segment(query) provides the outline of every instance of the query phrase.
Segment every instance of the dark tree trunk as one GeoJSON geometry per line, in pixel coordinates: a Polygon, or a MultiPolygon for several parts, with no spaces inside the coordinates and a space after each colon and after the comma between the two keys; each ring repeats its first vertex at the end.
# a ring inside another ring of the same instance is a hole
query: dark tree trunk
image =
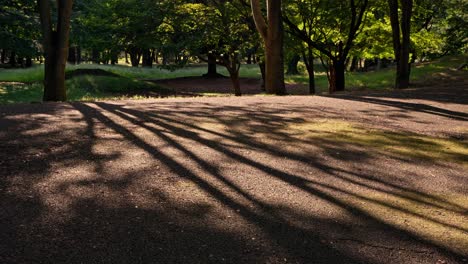
{"type": "Polygon", "coordinates": [[[17,62],[16,61],[16,54],[13,50],[10,54],[9,59],[9,64],[13,67],[15,67],[17,62]]]}
{"type": "Polygon", "coordinates": [[[399,0],[388,0],[393,39],[393,44],[396,62],[397,62],[397,69],[395,85],[395,89],[403,89],[409,87],[410,75],[410,38],[411,20],[413,5],[413,0],[409,0],[401,1],[401,21],[400,23],[399,11],[399,0]]]}
{"type": "Polygon", "coordinates": [[[25,67],[27,68],[32,67],[32,59],[29,55],[28,57],[26,57],[25,63],[25,67]]]}
{"type": "Polygon", "coordinates": [[[6,54],[6,50],[4,49],[2,49],[2,51],[0,55],[0,63],[3,64],[5,63],[6,54]]]}
{"type": "Polygon", "coordinates": [[[111,51],[110,59],[111,65],[115,65],[118,64],[118,57],[119,53],[115,51],[111,51]]]}
{"type": "Polygon", "coordinates": [[[51,15],[52,11],[48,0],[38,0],[38,4],[40,15],[42,31],[44,40],[45,64],[44,94],[43,99],[45,101],[66,101],[65,73],[66,61],[68,56],[69,42],[70,23],[73,1],[71,0],[58,0],[56,29],[53,25],[51,15]]]}
{"type": "Polygon", "coordinates": [[[210,78],[217,78],[221,76],[217,72],[216,56],[213,53],[209,52],[208,55],[208,71],[207,73],[203,75],[203,77],[210,78]]]}
{"type": "Polygon", "coordinates": [[[20,66],[21,68],[25,68],[25,59],[22,57],[18,57],[17,62],[20,66]]]}
{"type": "Polygon", "coordinates": [[[309,94],[315,94],[316,92],[315,82],[314,63],[314,57],[312,51],[312,49],[309,45],[307,52],[304,51],[303,54],[303,59],[308,73],[309,81],[309,94]]]}
{"type": "Polygon", "coordinates": [[[250,64],[248,65],[252,64],[252,53],[249,52],[247,56],[247,64],[250,64]]]}
{"type": "Polygon", "coordinates": [[[82,60],[81,47],[76,47],[76,62],[77,64],[81,64],[82,60]]]}
{"type": "Polygon", "coordinates": [[[344,91],[345,89],[345,65],[344,61],[340,60],[334,60],[336,61],[332,61],[332,63],[330,66],[329,87],[329,93],[333,93],[337,91],[344,91]]]}
{"type": "Polygon", "coordinates": [[[80,47],[74,46],[76,47],[70,47],[69,50],[67,61],[71,64],[72,64],[76,65],[81,63],[81,51],[80,47]]]}
{"type": "Polygon", "coordinates": [[[92,51],[92,59],[91,57],[92,62],[96,64],[100,64],[100,52],[98,50],[94,49],[92,51]]]}
{"type": "Polygon", "coordinates": [[[125,52],[125,62],[126,64],[130,64],[128,57],[128,52],[125,52]]]}
{"type": "Polygon", "coordinates": [[[258,65],[259,65],[260,70],[262,79],[261,85],[262,91],[265,91],[265,82],[266,70],[266,66],[264,61],[260,61],[258,65]]]}
{"type": "Polygon", "coordinates": [[[130,54],[130,59],[132,67],[138,67],[140,63],[141,55],[141,51],[137,48],[131,48],[128,52],[129,56],[130,54]]]}
{"type": "Polygon", "coordinates": [[[142,55],[143,56],[142,61],[142,66],[145,67],[152,68],[153,66],[153,58],[152,53],[150,49],[144,49],[142,55]]]}
{"type": "Polygon", "coordinates": [[[300,60],[300,56],[298,55],[294,55],[290,60],[288,63],[287,73],[285,74],[292,75],[299,75],[298,64],[300,60]]]}

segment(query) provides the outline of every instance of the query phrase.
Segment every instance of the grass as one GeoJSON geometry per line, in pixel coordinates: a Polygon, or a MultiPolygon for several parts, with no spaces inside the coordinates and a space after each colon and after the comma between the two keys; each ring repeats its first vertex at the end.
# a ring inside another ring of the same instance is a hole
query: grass
{"type": "Polygon", "coordinates": [[[312,122],[307,122],[287,127],[284,132],[291,133],[310,140],[327,140],[334,143],[339,142],[346,144],[357,145],[372,149],[374,154],[381,152],[397,157],[406,157],[419,159],[433,162],[448,161],[460,163],[468,167],[468,142],[455,139],[433,137],[408,133],[399,133],[365,128],[353,123],[324,120],[315,120],[312,122]]]}
{"type": "MultiPolygon", "coordinates": [[[[147,92],[151,92],[156,95],[167,95],[172,93],[172,91],[158,86],[152,83],[124,77],[93,76],[87,75],[82,76],[78,76],[66,81],[66,85],[68,90],[67,96],[69,101],[86,101],[120,99],[137,99],[143,97],[138,95],[143,91],[147,92]]],[[[43,89],[42,84],[38,82],[32,83],[23,83],[16,82],[12,83],[0,83],[0,104],[5,104],[23,102],[40,102],[42,97],[43,89]]]]}
{"type": "MultiPolygon", "coordinates": [[[[183,77],[200,76],[206,72],[206,65],[192,65],[172,72],[158,67],[150,68],[135,68],[122,65],[104,65],[83,64],[79,65],[68,65],[67,72],[79,69],[99,69],[111,72],[122,77],[86,76],[75,77],[67,81],[69,100],[75,101],[82,100],[95,100],[115,98],[120,96],[128,91],[134,91],[142,89],[153,91],[162,91],[160,87],[148,82],[141,81],[147,79],[166,79],[183,77]]],[[[28,69],[0,69],[0,104],[10,103],[40,101],[42,94],[43,65],[37,65],[28,69]]],[[[393,85],[395,73],[394,69],[390,68],[371,72],[346,73],[347,90],[372,89],[390,89],[393,85]]],[[[412,68],[412,82],[422,80],[435,73],[459,66],[466,58],[462,56],[456,57],[446,57],[431,63],[425,63],[417,65],[412,68]]],[[[316,83],[318,93],[327,92],[328,82],[325,72],[321,71],[322,66],[317,64],[316,83]]],[[[248,78],[260,78],[261,74],[258,65],[242,65],[240,72],[241,77],[248,78]]],[[[286,76],[286,82],[308,85],[308,78],[302,66],[302,75],[286,76]]],[[[228,75],[227,71],[222,67],[218,67],[219,74],[228,75]]]]}

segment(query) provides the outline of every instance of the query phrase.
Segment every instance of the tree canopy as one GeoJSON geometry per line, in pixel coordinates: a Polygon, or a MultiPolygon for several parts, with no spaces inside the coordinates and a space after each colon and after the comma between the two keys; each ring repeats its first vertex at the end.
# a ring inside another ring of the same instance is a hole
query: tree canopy
{"type": "Polygon", "coordinates": [[[468,2],[461,0],[445,0],[438,2],[426,0],[401,1],[397,0],[353,0],[339,1],[305,0],[264,1],[256,0],[105,0],[45,1],[22,0],[0,0],[0,57],[2,65],[9,63],[12,67],[29,66],[36,57],[40,62],[47,52],[41,31],[39,2],[51,3],[52,24],[56,25],[61,3],[74,2],[70,24],[70,34],[68,62],[79,63],[83,60],[95,63],[115,64],[124,59],[134,67],[162,67],[173,70],[194,62],[207,62],[224,66],[230,74],[236,94],[240,95],[240,88],[235,84],[239,69],[243,63],[257,62],[266,74],[267,92],[284,94],[284,63],[288,63],[288,73],[295,73],[298,63],[302,60],[309,73],[311,94],[315,92],[314,75],[314,64],[321,61],[328,71],[330,92],[345,90],[345,72],[364,69],[370,65],[400,65],[397,70],[402,68],[409,73],[403,65],[449,54],[467,53],[468,49],[468,2]]]}

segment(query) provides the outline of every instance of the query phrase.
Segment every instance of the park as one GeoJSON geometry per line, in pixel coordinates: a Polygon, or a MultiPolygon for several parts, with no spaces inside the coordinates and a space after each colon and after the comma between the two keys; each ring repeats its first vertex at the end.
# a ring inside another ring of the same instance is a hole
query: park
{"type": "Polygon", "coordinates": [[[306,0],[0,0],[0,263],[376,263],[402,263],[468,264],[468,2],[461,0],[348,0],[340,1],[306,0]]]}

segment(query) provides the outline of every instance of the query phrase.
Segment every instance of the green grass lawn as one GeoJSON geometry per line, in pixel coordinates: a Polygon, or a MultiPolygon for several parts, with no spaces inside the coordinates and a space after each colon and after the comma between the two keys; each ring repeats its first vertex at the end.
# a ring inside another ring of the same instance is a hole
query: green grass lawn
{"type": "MultiPolygon", "coordinates": [[[[206,65],[193,65],[174,71],[157,68],[135,68],[122,65],[111,66],[107,65],[83,64],[79,65],[68,65],[67,72],[79,69],[101,69],[119,75],[120,77],[91,76],[89,75],[73,77],[67,81],[68,95],[69,100],[74,101],[108,99],[123,97],[128,98],[125,92],[134,92],[140,90],[152,91],[164,94],[168,91],[152,83],[143,80],[150,79],[164,79],[194,76],[200,76],[206,72],[206,65]]],[[[41,102],[42,93],[43,65],[37,65],[28,69],[0,69],[0,104],[23,102],[41,102]]],[[[392,67],[378,71],[346,73],[346,84],[348,90],[361,89],[390,89],[394,82],[395,71],[392,67]]],[[[412,68],[412,82],[426,78],[435,73],[459,66],[467,58],[459,56],[457,57],[446,57],[433,62],[416,65],[412,68]]],[[[260,78],[261,74],[258,65],[242,65],[240,72],[241,77],[248,78],[260,78]]],[[[326,73],[318,71],[316,75],[317,92],[325,92],[328,86],[326,73]]],[[[309,79],[304,71],[301,75],[286,76],[286,82],[290,83],[307,84],[309,79]]],[[[229,75],[223,67],[218,67],[218,71],[224,75],[229,75]]],[[[317,65],[317,69],[322,69],[321,65],[317,65]]]]}

